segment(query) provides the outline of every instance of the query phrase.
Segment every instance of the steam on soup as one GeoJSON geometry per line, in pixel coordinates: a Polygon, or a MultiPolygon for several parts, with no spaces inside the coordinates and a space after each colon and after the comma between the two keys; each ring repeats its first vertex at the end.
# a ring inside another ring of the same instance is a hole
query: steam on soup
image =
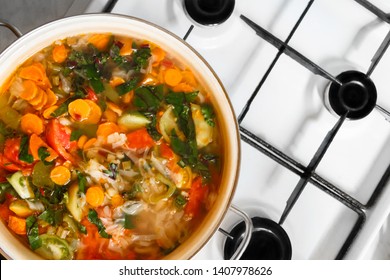
{"type": "Polygon", "coordinates": [[[88,34],[57,41],[36,54],[17,69],[0,91],[0,211],[2,220],[15,235],[35,252],[48,259],[155,259],[162,258],[186,240],[203,219],[216,197],[220,180],[221,150],[217,121],[208,94],[198,82],[193,72],[157,45],[143,40],[107,34],[88,34]]]}

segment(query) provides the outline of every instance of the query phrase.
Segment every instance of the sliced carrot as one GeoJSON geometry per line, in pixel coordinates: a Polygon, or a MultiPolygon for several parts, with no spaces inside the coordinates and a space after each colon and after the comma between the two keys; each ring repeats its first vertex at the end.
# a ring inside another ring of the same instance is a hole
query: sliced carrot
{"type": "Polygon", "coordinates": [[[25,100],[28,101],[34,99],[38,93],[38,87],[34,81],[30,80],[24,80],[22,83],[22,85],[24,89],[21,94],[20,97],[25,100]]]}
{"type": "Polygon", "coordinates": [[[115,207],[121,206],[124,202],[124,201],[123,197],[119,194],[114,194],[116,195],[112,196],[111,201],[112,206],[115,207]]]}
{"type": "Polygon", "coordinates": [[[48,108],[45,110],[44,110],[43,114],[42,114],[45,119],[47,119],[54,118],[50,115],[60,106],[55,105],[53,106],[52,106],[48,108]]]}
{"type": "Polygon", "coordinates": [[[70,182],[71,176],[70,170],[67,167],[63,166],[57,166],[53,168],[50,173],[50,178],[55,184],[60,185],[65,185],[70,182]]]}
{"type": "Polygon", "coordinates": [[[42,89],[38,87],[38,91],[35,97],[32,99],[28,101],[32,106],[36,106],[40,104],[42,101],[44,97],[45,93],[42,89]]]}
{"type": "Polygon", "coordinates": [[[132,89],[131,91],[127,93],[122,96],[122,100],[125,104],[129,104],[132,100],[134,96],[134,92],[132,89]]]}
{"type": "Polygon", "coordinates": [[[86,199],[87,203],[91,205],[93,207],[97,207],[102,205],[104,201],[105,196],[102,187],[96,185],[88,188],[86,194],[86,199]]]}
{"type": "Polygon", "coordinates": [[[122,115],[123,111],[122,110],[119,106],[112,102],[107,101],[106,103],[108,108],[113,111],[119,116],[122,115]]]}
{"type": "Polygon", "coordinates": [[[188,84],[186,83],[179,83],[179,84],[174,87],[173,86],[173,91],[176,92],[184,92],[186,93],[195,91],[194,90],[194,88],[188,84]]]}
{"type": "Polygon", "coordinates": [[[51,89],[47,89],[46,92],[47,97],[47,101],[45,105],[45,107],[49,107],[55,105],[57,102],[58,98],[55,94],[51,89]]]}
{"type": "Polygon", "coordinates": [[[97,140],[96,138],[92,138],[90,139],[84,144],[83,149],[86,150],[93,146],[97,140]]]}
{"type": "Polygon", "coordinates": [[[33,134],[40,135],[44,130],[44,125],[42,119],[36,115],[34,114],[28,113],[24,115],[23,115],[20,123],[22,132],[23,132],[30,135],[33,134]]]}
{"type": "Polygon", "coordinates": [[[111,35],[109,34],[93,34],[88,40],[88,42],[94,46],[99,50],[102,51],[106,49],[109,42],[111,38],[111,35]]]}
{"type": "Polygon", "coordinates": [[[85,102],[90,106],[91,110],[91,112],[89,116],[87,121],[84,122],[90,124],[95,124],[99,123],[100,119],[101,119],[102,113],[101,108],[94,102],[90,100],[86,99],[85,102]]]}
{"type": "Polygon", "coordinates": [[[85,100],[81,99],[77,99],[77,100],[71,102],[68,106],[68,112],[70,115],[75,121],[82,122],[88,119],[88,118],[91,113],[91,108],[87,102],[85,100]]]}
{"type": "Polygon", "coordinates": [[[79,149],[83,149],[84,146],[88,139],[89,138],[85,135],[83,135],[78,139],[77,144],[77,145],[79,149]]]}
{"type": "Polygon", "coordinates": [[[69,50],[65,47],[66,46],[62,44],[60,45],[56,45],[53,49],[52,54],[53,60],[57,63],[61,63],[65,61],[68,56],[69,50]]]}
{"type": "Polygon", "coordinates": [[[50,82],[48,78],[47,77],[45,69],[42,63],[35,63],[34,64],[24,67],[22,67],[19,73],[19,76],[24,79],[35,81],[38,85],[42,86],[45,88],[50,87],[50,82]]]}
{"type": "Polygon", "coordinates": [[[33,134],[30,136],[29,147],[31,154],[34,158],[34,160],[39,160],[39,148],[43,147],[47,148],[47,151],[50,155],[45,159],[46,161],[50,162],[57,158],[58,157],[58,153],[53,149],[46,144],[38,135],[34,134],[33,134]]]}
{"type": "Polygon", "coordinates": [[[127,134],[128,146],[130,148],[134,149],[149,148],[153,146],[154,145],[154,141],[153,140],[149,134],[146,128],[142,128],[137,130],[136,130],[127,134]]]}
{"type": "Polygon", "coordinates": [[[12,215],[10,215],[8,220],[8,224],[9,228],[17,234],[20,235],[25,235],[26,233],[26,219],[17,217],[12,215]]]}
{"type": "Polygon", "coordinates": [[[109,82],[110,86],[114,87],[115,89],[115,87],[120,85],[124,83],[125,81],[124,79],[120,77],[114,76],[114,78],[113,76],[109,82]]]}
{"type": "Polygon", "coordinates": [[[46,105],[48,98],[47,94],[46,92],[42,90],[43,92],[42,98],[40,102],[32,107],[36,108],[35,109],[39,111],[43,109],[46,105]]]}
{"type": "Polygon", "coordinates": [[[153,61],[153,66],[157,66],[165,57],[165,53],[161,48],[157,47],[156,47],[151,50],[154,62],[153,61]]]}
{"type": "Polygon", "coordinates": [[[183,72],[182,70],[183,81],[193,87],[196,87],[197,85],[197,84],[194,74],[189,70],[184,70],[183,72]]]}
{"type": "Polygon", "coordinates": [[[164,79],[165,81],[168,85],[173,87],[177,85],[181,82],[182,78],[182,74],[181,73],[178,69],[172,68],[171,68],[167,70],[166,71],[164,75],[164,79]]]}
{"type": "Polygon", "coordinates": [[[119,127],[114,123],[110,122],[106,122],[99,125],[95,135],[106,138],[110,135],[116,132],[120,132],[121,131],[119,127]]]}
{"type": "Polygon", "coordinates": [[[103,116],[108,122],[112,122],[116,123],[118,118],[118,115],[113,111],[109,109],[106,109],[103,114],[103,116]]]}
{"type": "Polygon", "coordinates": [[[124,44],[123,45],[120,49],[120,52],[119,52],[121,56],[127,56],[132,54],[133,50],[132,45],[133,45],[133,41],[131,39],[127,38],[124,39],[120,41],[124,44]]]}

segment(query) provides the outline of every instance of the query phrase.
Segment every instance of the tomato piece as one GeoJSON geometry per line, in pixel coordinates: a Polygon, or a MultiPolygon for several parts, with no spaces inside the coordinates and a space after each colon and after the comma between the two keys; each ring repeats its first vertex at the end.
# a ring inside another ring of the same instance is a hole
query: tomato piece
{"type": "Polygon", "coordinates": [[[46,138],[48,145],[56,151],[60,155],[65,159],[71,161],[73,164],[77,161],[75,157],[68,152],[78,144],[74,141],[70,141],[71,129],[63,125],[56,119],[51,119],[46,128],[46,138]]]}
{"type": "Polygon", "coordinates": [[[4,148],[4,156],[6,159],[3,158],[2,161],[4,161],[4,168],[8,170],[13,171],[19,170],[23,167],[31,166],[32,164],[22,161],[19,158],[21,139],[22,138],[10,138],[5,141],[4,148]],[[16,166],[9,165],[6,161],[7,158],[12,164],[13,162],[16,166]],[[17,168],[17,166],[21,166],[22,167],[17,168]]]}
{"type": "Polygon", "coordinates": [[[172,160],[174,157],[174,153],[173,151],[168,144],[164,141],[163,140],[159,146],[160,156],[168,160],[172,160]]]}
{"type": "Polygon", "coordinates": [[[149,134],[146,128],[143,128],[136,130],[127,134],[128,146],[130,148],[135,149],[150,148],[154,145],[154,141],[153,140],[149,134]]]}
{"type": "Polygon", "coordinates": [[[206,194],[208,190],[208,186],[206,185],[202,185],[202,178],[199,176],[193,180],[191,187],[189,191],[189,196],[188,201],[185,207],[185,213],[193,217],[196,217],[199,213],[203,199],[204,199],[206,194]]]}
{"type": "Polygon", "coordinates": [[[6,157],[2,154],[0,154],[0,167],[6,170],[11,171],[17,171],[21,170],[21,168],[20,166],[13,163],[6,157]]]}
{"type": "Polygon", "coordinates": [[[9,220],[9,216],[13,214],[13,213],[9,208],[9,203],[3,203],[5,204],[0,204],[0,219],[4,221],[8,221],[9,220]]]}
{"type": "Polygon", "coordinates": [[[97,95],[94,91],[94,90],[89,87],[86,88],[87,93],[86,98],[90,100],[95,102],[98,101],[98,97],[97,95]]]}

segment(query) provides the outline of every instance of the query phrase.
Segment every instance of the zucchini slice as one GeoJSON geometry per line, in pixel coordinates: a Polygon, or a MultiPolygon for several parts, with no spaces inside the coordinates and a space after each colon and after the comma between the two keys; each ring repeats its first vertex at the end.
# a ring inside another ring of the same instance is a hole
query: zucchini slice
{"type": "Polygon", "coordinates": [[[27,177],[23,176],[22,172],[21,171],[17,171],[9,177],[7,179],[8,181],[22,199],[30,198],[34,198],[35,196],[32,188],[31,187],[27,177]]]}
{"type": "Polygon", "coordinates": [[[66,240],[62,239],[55,235],[45,234],[43,234],[38,237],[40,238],[42,242],[42,246],[34,251],[39,254],[39,255],[46,259],[53,260],[71,260],[73,257],[73,252],[70,247],[66,240]]]}
{"type": "Polygon", "coordinates": [[[142,128],[146,126],[151,122],[148,118],[141,114],[137,112],[132,112],[124,114],[118,119],[118,122],[119,126],[127,130],[128,131],[130,131],[142,128]]]}

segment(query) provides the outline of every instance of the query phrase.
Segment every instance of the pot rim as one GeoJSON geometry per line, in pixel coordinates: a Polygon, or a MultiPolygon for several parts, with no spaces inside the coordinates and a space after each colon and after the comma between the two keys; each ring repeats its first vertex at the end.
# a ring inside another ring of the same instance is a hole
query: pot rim
{"type": "MultiPolygon", "coordinates": [[[[0,91],[2,86],[16,69],[30,57],[45,47],[58,40],[71,36],[92,33],[108,33],[124,35],[146,39],[161,46],[181,62],[189,66],[206,90],[212,92],[212,102],[215,107],[224,144],[224,160],[220,191],[213,206],[202,222],[186,241],[176,248],[173,252],[166,256],[166,259],[188,259],[192,257],[207,243],[217,230],[226,214],[234,195],[238,181],[241,156],[240,138],[237,120],[229,97],[221,81],[209,64],[194,48],[181,38],[162,27],[143,19],[125,15],[96,13],[72,16],[52,21],[34,29],[20,37],[0,54],[0,65],[5,64],[4,71],[0,72],[0,91]],[[114,26],[121,30],[113,31],[114,26]]],[[[37,258],[36,254],[21,244],[5,244],[6,246],[0,245],[0,251],[6,258],[27,259],[37,258]]],[[[6,228],[4,224],[0,222],[0,244],[16,238],[6,228]]]]}

